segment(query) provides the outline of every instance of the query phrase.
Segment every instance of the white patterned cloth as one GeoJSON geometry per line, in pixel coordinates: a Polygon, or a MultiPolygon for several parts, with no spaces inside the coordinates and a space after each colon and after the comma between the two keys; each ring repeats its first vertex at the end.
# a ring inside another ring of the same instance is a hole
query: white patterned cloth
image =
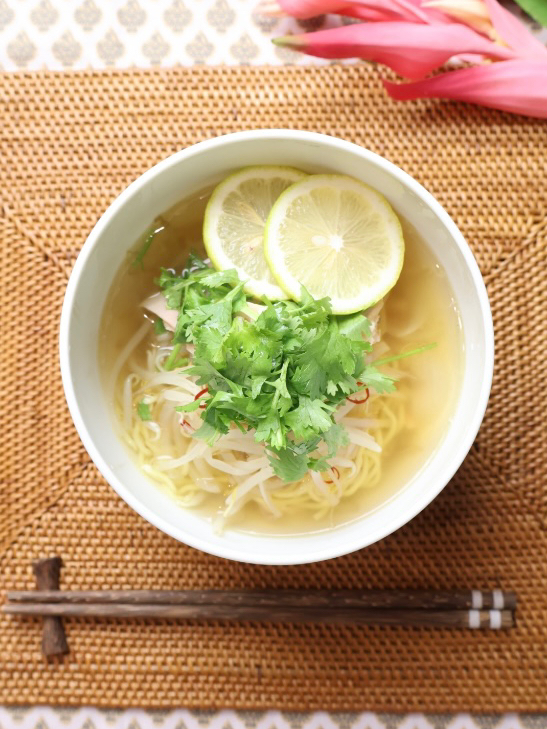
{"type": "MultiPolygon", "coordinates": [[[[258,0],[0,0],[0,70],[47,70],[119,68],[205,64],[244,64],[321,63],[322,61],[271,45],[270,38],[309,28],[325,27],[341,22],[337,19],[321,17],[300,23],[292,19],[265,18],[254,11],[258,0]]],[[[547,43],[547,31],[542,36],[547,43]]]]}
{"type": "Polygon", "coordinates": [[[105,711],[88,708],[76,709],[56,709],[38,707],[30,709],[0,709],[0,729],[547,729],[547,719],[543,716],[510,714],[503,717],[488,715],[472,717],[466,713],[454,716],[413,714],[405,715],[395,715],[366,713],[358,714],[330,714],[319,712],[312,714],[243,711],[193,712],[184,710],[166,711],[145,711],[141,710],[105,711]]]}
{"type": "Polygon", "coordinates": [[[295,20],[266,18],[255,13],[256,0],[0,0],[0,68],[6,70],[26,69],[31,70],[46,69],[53,70],[115,67],[119,68],[184,65],[192,65],[198,63],[235,65],[244,63],[261,64],[278,64],[291,60],[302,63],[307,60],[302,56],[273,46],[268,39],[272,36],[295,32],[299,27],[295,20]]]}

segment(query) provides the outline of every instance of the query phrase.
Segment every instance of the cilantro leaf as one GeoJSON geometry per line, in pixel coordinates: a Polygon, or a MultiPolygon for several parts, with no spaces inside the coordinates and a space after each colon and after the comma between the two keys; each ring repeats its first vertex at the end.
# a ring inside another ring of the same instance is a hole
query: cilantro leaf
{"type": "Polygon", "coordinates": [[[289,449],[271,450],[266,454],[275,474],[285,482],[290,482],[299,480],[305,476],[308,470],[308,456],[305,454],[298,454],[289,449]]]}
{"type": "Polygon", "coordinates": [[[221,433],[218,429],[212,426],[207,422],[205,421],[198,430],[193,433],[193,437],[198,439],[205,440],[211,447],[215,442],[221,433]]]}
{"type": "Polygon", "coordinates": [[[187,265],[187,270],[188,274],[195,270],[205,270],[209,271],[211,270],[207,263],[194,253],[190,253],[188,258],[187,265]]]}
{"type": "Polygon", "coordinates": [[[283,429],[279,415],[272,413],[262,419],[257,423],[255,435],[255,440],[261,442],[266,442],[274,448],[279,449],[286,447],[286,434],[283,429]]]}
{"type": "Polygon", "coordinates": [[[343,335],[353,340],[362,340],[363,336],[369,337],[371,327],[370,322],[362,313],[360,313],[338,317],[338,322],[339,332],[343,335]]]}
{"type": "Polygon", "coordinates": [[[139,417],[142,421],[150,421],[152,418],[149,404],[142,400],[137,404],[137,413],[139,417]]]}
{"type": "Polygon", "coordinates": [[[306,439],[314,434],[323,433],[331,428],[333,424],[331,412],[334,408],[317,398],[313,400],[307,397],[299,396],[299,403],[297,407],[289,412],[285,416],[285,421],[292,431],[296,439],[306,439]]]}
{"type": "Polygon", "coordinates": [[[349,437],[347,431],[342,425],[335,423],[323,434],[323,438],[327,445],[328,449],[328,457],[331,457],[335,455],[339,447],[346,446],[349,442],[349,437]]]}
{"type": "Polygon", "coordinates": [[[334,317],[328,297],[317,301],[302,287],[300,302],[264,300],[262,305],[248,304],[246,294],[235,270],[215,271],[194,255],[180,276],[168,269],[161,270],[157,282],[165,295],[168,307],[178,311],[171,365],[176,366],[179,348],[186,341],[195,345],[192,366],[185,371],[196,377],[199,387],[207,386],[208,393],[199,400],[177,408],[182,412],[201,411],[202,425],[194,435],[212,445],[218,437],[235,426],[244,432],[252,431],[256,441],[264,444],[274,472],[286,482],[301,479],[309,469],[325,470],[330,467],[328,462],[348,441],[347,432],[332,418],[337,406],[362,388],[362,383],[378,392],[390,392],[395,385],[392,377],[382,374],[374,364],[366,364],[365,354],[371,351],[369,320],[360,313],[334,317]]]}
{"type": "Polygon", "coordinates": [[[176,406],[175,410],[179,412],[194,412],[200,407],[202,402],[202,398],[198,399],[184,405],[176,406]]]}
{"type": "Polygon", "coordinates": [[[222,345],[225,335],[221,330],[213,326],[208,326],[203,328],[199,338],[196,343],[196,348],[195,352],[196,358],[208,360],[216,367],[223,365],[225,363],[222,345]]]}
{"type": "Polygon", "coordinates": [[[228,284],[233,287],[236,287],[241,284],[236,270],[232,269],[224,271],[213,271],[212,269],[208,269],[209,273],[201,279],[202,284],[206,286],[213,287],[219,286],[224,284],[228,284]]]}
{"type": "Polygon", "coordinates": [[[161,318],[157,318],[154,322],[154,331],[156,335],[160,335],[167,332],[167,330],[163,321],[161,318]]]}
{"type": "Polygon", "coordinates": [[[368,366],[361,375],[361,378],[367,387],[374,389],[378,393],[388,393],[395,390],[395,379],[392,377],[379,372],[374,366],[368,366]]]}

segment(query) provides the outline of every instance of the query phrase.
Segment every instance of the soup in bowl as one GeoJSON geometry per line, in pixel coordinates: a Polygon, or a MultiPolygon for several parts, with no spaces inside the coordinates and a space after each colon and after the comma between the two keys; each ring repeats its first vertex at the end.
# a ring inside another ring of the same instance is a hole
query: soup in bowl
{"type": "Polygon", "coordinates": [[[198,144],[163,161],[132,184],[105,213],[83,247],[68,285],[61,322],[61,365],[67,401],[82,441],[102,474],[123,499],[152,524],[185,543],[216,555],[248,562],[290,564],[330,558],[367,546],[407,522],[438,494],[464,459],[483,417],[492,377],[493,335],[487,295],[474,257],[453,222],[431,195],[397,167],[365,149],[330,137],[304,132],[269,130],[229,135],[198,144]]]}

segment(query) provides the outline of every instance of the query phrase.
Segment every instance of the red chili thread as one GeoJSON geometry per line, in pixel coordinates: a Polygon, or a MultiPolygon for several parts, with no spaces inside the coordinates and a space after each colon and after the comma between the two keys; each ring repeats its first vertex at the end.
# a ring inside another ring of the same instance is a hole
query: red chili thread
{"type": "MultiPolygon", "coordinates": [[[[206,393],[208,392],[208,386],[205,386],[204,388],[195,395],[194,400],[195,402],[197,400],[206,393]]],[[[199,405],[200,410],[201,409],[205,409],[207,407],[206,403],[203,403],[199,405]]]]}
{"type": "MultiPolygon", "coordinates": [[[[365,388],[365,397],[362,399],[356,399],[349,397],[346,399],[355,404],[362,404],[366,402],[369,398],[370,397],[370,393],[369,388],[365,388]]],[[[361,385],[362,383],[358,382],[357,384],[361,385]]]]}
{"type": "MultiPolygon", "coordinates": [[[[337,468],[338,467],[332,467],[331,466],[330,471],[332,471],[336,477],[337,478],[341,477],[340,476],[339,471],[337,468]]],[[[335,482],[332,480],[325,480],[326,485],[327,484],[331,484],[335,482]]]]}

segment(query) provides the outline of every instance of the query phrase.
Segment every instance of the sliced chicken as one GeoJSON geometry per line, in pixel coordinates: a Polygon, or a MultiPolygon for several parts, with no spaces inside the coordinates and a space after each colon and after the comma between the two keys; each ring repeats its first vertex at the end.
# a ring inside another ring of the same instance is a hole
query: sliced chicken
{"type": "Polygon", "coordinates": [[[178,315],[177,310],[168,308],[165,296],[160,291],[144,300],[141,304],[143,308],[159,317],[163,322],[165,326],[169,331],[175,331],[178,315]]]}
{"type": "MultiPolygon", "coordinates": [[[[150,312],[162,319],[165,326],[169,331],[175,331],[178,315],[176,310],[168,308],[165,296],[159,292],[149,297],[142,302],[141,306],[150,312]]],[[[239,314],[250,321],[255,321],[262,312],[267,308],[263,305],[247,302],[239,314]]]]}

